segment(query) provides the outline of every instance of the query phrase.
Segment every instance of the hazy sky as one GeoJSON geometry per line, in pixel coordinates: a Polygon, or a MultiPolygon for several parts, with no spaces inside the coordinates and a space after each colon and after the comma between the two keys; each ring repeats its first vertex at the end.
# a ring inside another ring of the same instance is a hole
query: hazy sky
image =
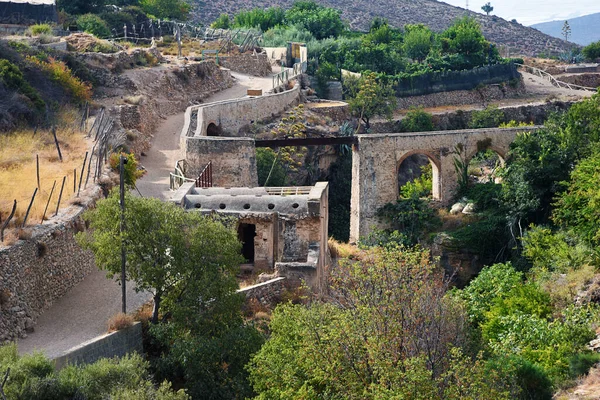
{"type": "MultiPolygon", "coordinates": [[[[472,11],[482,13],[481,7],[489,1],[494,8],[491,14],[499,16],[509,21],[515,18],[520,24],[527,25],[555,20],[566,20],[580,16],[600,12],[600,0],[490,0],[468,0],[468,8],[472,11]]],[[[439,0],[458,7],[466,8],[467,0],[439,0]]]]}

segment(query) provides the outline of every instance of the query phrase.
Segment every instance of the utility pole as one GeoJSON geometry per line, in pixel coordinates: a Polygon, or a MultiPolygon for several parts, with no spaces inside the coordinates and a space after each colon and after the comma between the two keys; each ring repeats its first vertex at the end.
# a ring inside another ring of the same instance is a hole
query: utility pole
{"type": "Polygon", "coordinates": [[[125,229],[125,196],[124,173],[124,166],[127,162],[127,160],[121,153],[120,158],[120,197],[121,219],[120,225],[121,243],[121,275],[122,297],[122,312],[126,314],[126,281],[125,277],[126,273],[126,258],[125,245],[123,237],[125,229]]]}

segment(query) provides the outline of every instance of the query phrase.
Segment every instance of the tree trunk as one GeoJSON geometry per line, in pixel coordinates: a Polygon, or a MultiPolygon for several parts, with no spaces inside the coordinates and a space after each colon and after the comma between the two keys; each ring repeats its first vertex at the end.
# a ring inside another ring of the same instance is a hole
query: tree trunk
{"type": "Polygon", "coordinates": [[[161,293],[156,293],[153,298],[153,310],[151,319],[151,323],[153,324],[157,324],[158,322],[159,310],[161,299],[161,293]]]}

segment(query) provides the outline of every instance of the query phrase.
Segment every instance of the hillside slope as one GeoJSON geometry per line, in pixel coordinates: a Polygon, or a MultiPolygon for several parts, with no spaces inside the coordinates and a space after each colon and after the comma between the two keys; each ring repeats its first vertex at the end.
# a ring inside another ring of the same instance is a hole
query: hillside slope
{"type": "MultiPolygon", "coordinates": [[[[600,13],[597,13],[567,20],[571,28],[571,35],[569,38],[570,41],[584,46],[596,41],[600,40],[600,31],[598,27],[600,24],[600,13]]],[[[564,20],[554,21],[532,25],[532,27],[539,30],[544,33],[558,38],[562,38],[562,28],[564,24],[564,20]]]]}
{"type": "MultiPolygon", "coordinates": [[[[486,16],[444,3],[433,0],[381,0],[377,1],[359,0],[316,0],[321,4],[343,10],[342,18],[347,21],[353,29],[367,30],[373,18],[378,17],[384,17],[394,26],[400,27],[410,23],[424,23],[437,32],[445,29],[456,19],[467,13],[478,20],[487,39],[498,44],[508,46],[511,50],[511,54],[517,52],[524,55],[532,55],[540,53],[560,53],[574,46],[556,38],[547,35],[535,29],[507,21],[495,16],[486,16]]],[[[190,0],[194,7],[193,15],[195,20],[207,24],[213,21],[223,12],[232,15],[243,9],[250,9],[256,7],[265,8],[271,6],[280,6],[288,9],[295,0],[190,0]]]]}

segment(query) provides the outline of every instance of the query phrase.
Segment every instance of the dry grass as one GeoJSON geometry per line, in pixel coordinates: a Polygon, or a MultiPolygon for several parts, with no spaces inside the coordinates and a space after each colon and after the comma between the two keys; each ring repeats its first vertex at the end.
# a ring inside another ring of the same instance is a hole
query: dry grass
{"type": "Polygon", "coordinates": [[[360,250],[356,246],[346,243],[340,242],[330,237],[328,241],[328,244],[331,256],[335,259],[345,258],[352,259],[359,259],[360,250]]]}
{"type": "Polygon", "coordinates": [[[108,333],[113,332],[121,330],[132,326],[134,322],[134,317],[130,315],[122,313],[118,313],[111,317],[108,322],[108,333]]]}
{"type": "Polygon", "coordinates": [[[567,390],[562,390],[553,397],[558,400],[593,400],[600,399],[600,367],[593,367],[586,376],[578,381],[577,385],[567,390]]]}
{"type": "Polygon", "coordinates": [[[144,304],[139,308],[134,313],[133,317],[135,321],[146,322],[150,320],[152,316],[153,308],[153,302],[151,301],[144,304]]]}
{"type": "Polygon", "coordinates": [[[54,181],[56,181],[56,186],[46,214],[46,218],[54,214],[63,177],[67,176],[61,205],[67,205],[69,199],[73,194],[73,170],[77,169],[77,185],[85,153],[89,148],[89,144],[82,133],[73,129],[77,116],[77,111],[69,111],[64,113],[62,126],[57,126],[57,135],[63,157],[63,163],[59,160],[52,133],[46,130],[39,130],[33,137],[33,130],[23,130],[7,135],[0,135],[0,214],[2,220],[6,219],[12,208],[13,200],[17,199],[17,209],[11,226],[19,226],[23,220],[37,184],[36,171],[36,154],[40,157],[40,189],[36,195],[28,220],[28,224],[40,224],[54,181]]]}

